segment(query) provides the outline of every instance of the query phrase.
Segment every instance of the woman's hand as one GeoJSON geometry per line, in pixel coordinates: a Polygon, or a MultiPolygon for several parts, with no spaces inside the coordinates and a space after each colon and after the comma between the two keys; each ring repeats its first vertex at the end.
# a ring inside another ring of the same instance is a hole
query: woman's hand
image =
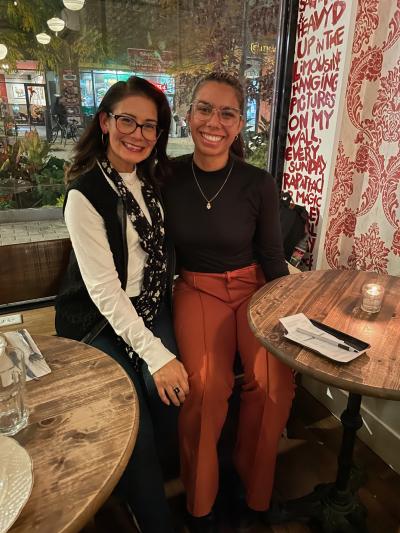
{"type": "Polygon", "coordinates": [[[188,375],[182,363],[175,358],[166,364],[153,374],[153,378],[159,395],[161,399],[165,404],[170,405],[170,401],[176,406],[180,405],[184,402],[189,390],[188,375]]]}

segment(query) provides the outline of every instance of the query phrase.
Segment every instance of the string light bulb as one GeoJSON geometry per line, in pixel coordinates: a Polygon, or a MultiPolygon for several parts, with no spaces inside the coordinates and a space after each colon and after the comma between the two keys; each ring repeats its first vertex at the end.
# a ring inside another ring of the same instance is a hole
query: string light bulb
{"type": "Polygon", "coordinates": [[[49,28],[57,34],[64,29],[65,25],[65,21],[59,18],[55,17],[54,17],[46,21],[49,28]]]}
{"type": "Polygon", "coordinates": [[[0,44],[0,60],[4,59],[7,55],[8,51],[7,47],[3,44],[0,44]]]}
{"type": "Polygon", "coordinates": [[[78,11],[82,9],[85,3],[85,0],[63,0],[63,3],[66,8],[72,11],[78,11]]]}
{"type": "Polygon", "coordinates": [[[46,45],[47,44],[50,42],[51,38],[47,33],[43,32],[36,35],[36,38],[39,43],[42,44],[46,45]]]}

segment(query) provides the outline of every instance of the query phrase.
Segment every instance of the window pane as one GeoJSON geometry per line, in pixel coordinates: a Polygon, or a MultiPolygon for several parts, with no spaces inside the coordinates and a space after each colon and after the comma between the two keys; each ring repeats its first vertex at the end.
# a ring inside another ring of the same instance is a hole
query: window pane
{"type": "MultiPolygon", "coordinates": [[[[57,37],[49,30],[52,40],[46,45],[37,43],[26,49],[27,58],[0,70],[0,144],[4,147],[2,161],[6,158],[5,153],[35,130],[43,144],[47,140],[51,144],[36,161],[40,168],[35,174],[31,172],[25,185],[16,187],[16,175],[0,176],[0,211],[15,207],[61,205],[63,189],[60,168],[71,159],[73,147],[84,126],[91,120],[109,87],[118,81],[125,81],[133,74],[142,76],[165,92],[173,114],[168,147],[168,152],[172,157],[191,152],[193,148],[186,116],[196,82],[212,70],[222,70],[238,76],[242,81],[246,95],[244,108],[246,160],[265,168],[268,140],[280,0],[142,0],[138,3],[127,0],[86,0],[84,8],[76,13],[65,9],[57,13],[43,11],[43,29],[48,18],[55,15],[65,19],[66,27],[57,37]],[[58,95],[64,97],[66,127],[61,129],[54,108],[58,95]],[[55,158],[57,169],[48,165],[49,158],[55,158]]],[[[15,28],[29,27],[29,10],[34,21],[35,1],[27,5],[25,14],[4,15],[15,28]]],[[[13,58],[12,43],[6,43],[13,58]]]]}

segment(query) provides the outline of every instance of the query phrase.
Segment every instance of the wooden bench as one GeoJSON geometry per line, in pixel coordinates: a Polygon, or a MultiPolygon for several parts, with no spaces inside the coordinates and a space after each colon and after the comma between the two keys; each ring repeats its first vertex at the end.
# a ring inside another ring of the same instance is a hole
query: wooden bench
{"type": "Polygon", "coordinates": [[[0,317],[3,315],[22,314],[22,324],[0,326],[0,331],[19,329],[24,326],[33,334],[40,334],[51,335],[55,334],[54,323],[54,310],[53,301],[57,293],[63,275],[67,266],[71,248],[70,239],[53,240],[23,243],[0,246],[0,317]]]}

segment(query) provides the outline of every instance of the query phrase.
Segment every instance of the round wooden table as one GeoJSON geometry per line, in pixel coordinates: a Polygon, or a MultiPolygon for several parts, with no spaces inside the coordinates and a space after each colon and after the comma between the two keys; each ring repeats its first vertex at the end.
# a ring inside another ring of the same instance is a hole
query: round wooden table
{"type": "Polygon", "coordinates": [[[123,369],[111,357],[92,347],[72,340],[56,337],[34,336],[35,341],[51,367],[51,373],[27,384],[27,403],[30,411],[28,426],[15,437],[28,450],[33,462],[34,484],[32,494],[10,532],[15,533],[67,533],[78,532],[108,498],[123,472],[131,455],[137,435],[139,414],[137,395],[131,381],[123,369]]]}
{"type": "Polygon", "coordinates": [[[400,400],[400,278],[382,274],[343,270],[328,270],[307,272],[283,277],[268,283],[255,294],[249,303],[248,314],[249,324],[256,336],[267,349],[287,365],[300,372],[330,385],[349,391],[348,405],[341,417],[343,428],[343,438],[338,460],[338,471],[335,484],[325,487],[317,487],[313,494],[296,501],[288,502],[282,512],[281,519],[312,518],[318,522],[323,531],[336,531],[331,524],[336,524],[338,531],[355,532],[366,531],[365,520],[365,510],[358,501],[355,493],[358,487],[350,479],[355,436],[362,423],[360,408],[362,394],[390,400],[400,400]],[[367,342],[372,346],[367,351],[349,363],[338,363],[315,353],[284,338],[284,329],[279,322],[280,318],[303,312],[308,317],[367,342]],[[361,310],[361,289],[364,283],[379,283],[386,288],[380,313],[369,314],[361,310]]]}

